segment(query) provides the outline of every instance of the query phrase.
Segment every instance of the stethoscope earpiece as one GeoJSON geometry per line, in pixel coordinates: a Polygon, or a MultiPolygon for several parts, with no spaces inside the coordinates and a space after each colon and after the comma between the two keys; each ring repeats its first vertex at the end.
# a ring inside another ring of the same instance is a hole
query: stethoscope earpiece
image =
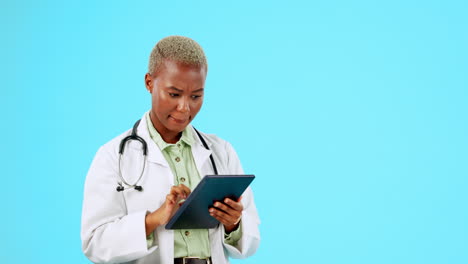
{"type": "Polygon", "coordinates": [[[142,190],[143,192],[143,190],[142,186],[135,186],[134,189],[141,192],[142,190]]]}
{"type": "Polygon", "coordinates": [[[125,190],[124,189],[124,187],[119,185],[119,187],[118,185],[116,189],[117,191],[118,192],[125,190]]]}

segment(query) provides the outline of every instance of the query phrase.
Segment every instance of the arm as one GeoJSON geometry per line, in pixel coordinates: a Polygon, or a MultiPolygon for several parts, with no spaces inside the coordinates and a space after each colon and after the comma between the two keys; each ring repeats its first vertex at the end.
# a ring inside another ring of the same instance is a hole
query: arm
{"type": "Polygon", "coordinates": [[[141,211],[127,214],[126,206],[123,193],[115,191],[116,183],[118,179],[117,162],[108,148],[102,146],[97,153],[92,163],[85,182],[81,229],[82,249],[84,253],[91,261],[100,263],[119,262],[125,262],[137,259],[146,256],[156,249],[156,247],[148,249],[146,241],[145,223],[146,211],[141,211]]]}
{"type": "Polygon", "coordinates": [[[142,258],[154,251],[159,245],[153,245],[148,249],[147,235],[151,233],[160,225],[165,224],[179,206],[178,202],[189,194],[190,190],[185,186],[173,186],[165,201],[160,208],[151,213],[145,210],[128,213],[124,193],[116,191],[116,184],[119,178],[118,174],[116,157],[112,155],[112,151],[103,147],[98,151],[86,178],[82,217],[82,249],[86,256],[93,262],[104,263],[126,262],[142,258]]]}
{"type": "Polygon", "coordinates": [[[191,192],[191,190],[186,186],[180,183],[180,185],[172,187],[170,193],[166,196],[166,200],[160,208],[150,214],[146,215],[145,222],[146,236],[150,235],[157,227],[162,225],[166,225],[178,209],[180,206],[179,204],[182,199],[186,199],[191,192]]]}

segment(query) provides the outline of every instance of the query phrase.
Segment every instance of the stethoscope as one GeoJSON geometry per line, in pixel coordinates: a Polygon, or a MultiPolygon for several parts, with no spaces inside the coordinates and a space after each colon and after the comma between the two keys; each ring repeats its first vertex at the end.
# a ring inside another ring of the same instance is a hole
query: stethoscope
{"type": "MultiPolygon", "coordinates": [[[[118,184],[116,191],[119,192],[126,190],[124,189],[129,189],[133,188],[138,191],[143,191],[142,185],[138,185],[138,183],[141,179],[143,175],[145,168],[147,156],[147,143],[142,137],[138,136],[136,131],[141,120],[138,120],[134,125],[131,134],[121,140],[119,148],[119,176],[121,180],[118,184]],[[144,160],[143,167],[141,172],[137,180],[132,184],[127,181],[122,174],[121,167],[121,160],[124,152],[125,146],[130,140],[135,140],[139,141],[142,145],[144,160]]],[[[194,128],[195,131],[199,137],[202,143],[207,150],[210,150],[206,142],[202,136],[199,131],[194,128]]],[[[210,154],[210,158],[215,175],[219,174],[218,173],[217,168],[215,164],[214,159],[212,154],[210,154]]]]}

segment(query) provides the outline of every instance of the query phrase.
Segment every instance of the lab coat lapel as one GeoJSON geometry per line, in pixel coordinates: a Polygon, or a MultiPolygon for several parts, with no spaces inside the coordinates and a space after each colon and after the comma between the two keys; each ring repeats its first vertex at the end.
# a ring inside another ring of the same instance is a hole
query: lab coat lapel
{"type": "MultiPolygon", "coordinates": [[[[195,131],[192,129],[194,137],[194,143],[192,146],[192,154],[197,168],[202,178],[207,174],[212,172],[207,171],[203,170],[204,166],[212,152],[211,150],[207,150],[203,145],[195,131]]],[[[210,144],[208,141],[207,143],[210,148],[210,144]]],[[[206,142],[206,137],[205,140],[206,142]]]]}

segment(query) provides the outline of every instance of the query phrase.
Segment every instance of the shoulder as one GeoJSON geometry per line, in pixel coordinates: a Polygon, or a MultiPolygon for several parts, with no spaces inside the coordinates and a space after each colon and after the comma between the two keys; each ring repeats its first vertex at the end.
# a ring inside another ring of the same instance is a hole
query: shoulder
{"type": "Polygon", "coordinates": [[[136,125],[137,135],[147,140],[148,133],[147,130],[146,118],[147,112],[145,112],[141,118],[130,128],[125,131],[119,135],[115,137],[103,145],[102,144],[101,149],[106,150],[110,150],[114,151],[118,149],[123,139],[128,136],[132,134],[132,131],[136,125]]]}
{"type": "MultiPolygon", "coordinates": [[[[242,171],[240,161],[238,156],[235,150],[231,144],[227,141],[221,138],[214,134],[209,134],[199,131],[201,135],[205,140],[209,148],[213,151],[215,160],[216,159],[223,164],[226,164],[228,173],[233,173],[242,174],[241,171],[242,171]]],[[[198,141],[201,140],[197,138],[198,141]]],[[[195,134],[197,137],[199,136],[195,134]]]]}
{"type": "Polygon", "coordinates": [[[131,129],[128,129],[128,130],[115,137],[101,146],[98,151],[96,155],[107,155],[111,157],[117,157],[118,153],[118,151],[121,141],[126,137],[131,134],[131,129]]]}
{"type": "Polygon", "coordinates": [[[205,133],[192,127],[194,130],[194,137],[195,137],[197,141],[202,141],[201,140],[196,132],[197,131],[199,132],[208,145],[210,149],[221,150],[230,150],[232,149],[232,145],[227,141],[219,137],[215,134],[211,134],[205,133]]]}
{"type": "Polygon", "coordinates": [[[129,129],[119,135],[115,137],[109,141],[105,143],[102,147],[105,148],[112,148],[119,145],[120,143],[123,139],[131,134],[131,129],[129,129]]]}

